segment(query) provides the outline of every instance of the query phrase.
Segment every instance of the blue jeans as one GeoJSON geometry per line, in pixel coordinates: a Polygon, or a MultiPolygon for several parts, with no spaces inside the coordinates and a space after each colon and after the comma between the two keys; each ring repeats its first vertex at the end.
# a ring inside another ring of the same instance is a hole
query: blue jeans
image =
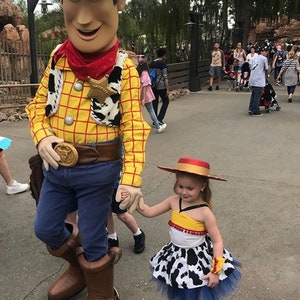
{"type": "Polygon", "coordinates": [[[70,232],[65,227],[65,220],[68,213],[78,208],[78,225],[86,258],[89,261],[97,261],[107,253],[107,233],[106,229],[108,212],[111,205],[111,197],[114,185],[116,180],[119,176],[121,165],[121,160],[114,161],[90,164],[77,165],[70,168],[60,167],[56,170],[50,167],[49,171],[44,171],[45,176],[42,187],[34,225],[36,236],[45,243],[54,249],[60,248],[70,236],[70,232]]]}
{"type": "Polygon", "coordinates": [[[259,87],[251,86],[251,94],[249,106],[249,111],[250,111],[254,114],[259,113],[259,105],[260,99],[262,92],[263,87],[259,87]]]}
{"type": "Polygon", "coordinates": [[[156,129],[159,129],[160,125],[159,126],[159,122],[153,108],[152,102],[148,102],[150,103],[146,103],[145,106],[154,124],[156,129]]]}
{"type": "Polygon", "coordinates": [[[153,91],[155,96],[155,100],[152,101],[153,108],[158,120],[158,121],[162,122],[164,118],[169,104],[169,100],[166,89],[158,90],[154,88],[153,91]],[[158,114],[158,107],[159,99],[160,97],[162,101],[162,105],[160,110],[158,114]]]}
{"type": "Polygon", "coordinates": [[[294,94],[296,87],[296,85],[292,85],[294,86],[287,86],[287,91],[288,95],[293,94],[294,94]]]}

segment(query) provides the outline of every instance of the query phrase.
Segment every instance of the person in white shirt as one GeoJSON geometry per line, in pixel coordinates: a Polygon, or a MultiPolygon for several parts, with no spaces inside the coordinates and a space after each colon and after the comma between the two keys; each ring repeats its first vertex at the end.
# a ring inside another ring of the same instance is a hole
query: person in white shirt
{"type": "Polygon", "coordinates": [[[268,61],[267,57],[270,50],[266,47],[263,47],[260,54],[256,58],[252,59],[250,66],[251,71],[250,74],[249,85],[251,89],[251,94],[249,106],[249,115],[256,116],[263,116],[259,109],[259,102],[263,87],[266,85],[266,79],[268,76],[268,61]]]}

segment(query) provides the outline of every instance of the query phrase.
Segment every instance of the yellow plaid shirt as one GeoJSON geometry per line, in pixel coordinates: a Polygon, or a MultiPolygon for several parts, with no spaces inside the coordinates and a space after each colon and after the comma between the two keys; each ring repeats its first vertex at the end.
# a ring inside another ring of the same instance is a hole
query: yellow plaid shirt
{"type": "MultiPolygon", "coordinates": [[[[90,115],[91,105],[91,99],[86,97],[90,88],[87,81],[83,81],[83,89],[79,91],[74,90],[74,84],[78,81],[68,64],[67,60],[63,55],[56,64],[56,68],[63,70],[64,80],[58,111],[52,116],[48,118],[45,114],[45,108],[47,100],[48,90],[48,84],[51,58],[48,64],[35,97],[26,107],[26,111],[30,121],[30,130],[36,147],[43,138],[53,135],[63,139],[67,142],[74,143],[93,143],[110,141],[120,137],[123,142],[124,150],[122,176],[119,184],[140,187],[142,183],[141,174],[145,161],[145,150],[146,142],[150,129],[149,125],[144,121],[141,110],[140,101],[140,81],[139,76],[134,65],[130,59],[126,59],[124,65],[122,73],[121,94],[119,107],[121,115],[121,122],[120,127],[113,127],[96,124],[90,115]],[[72,117],[75,121],[70,125],[65,124],[65,117],[72,117]]],[[[54,56],[54,52],[50,55],[54,56]]]]}

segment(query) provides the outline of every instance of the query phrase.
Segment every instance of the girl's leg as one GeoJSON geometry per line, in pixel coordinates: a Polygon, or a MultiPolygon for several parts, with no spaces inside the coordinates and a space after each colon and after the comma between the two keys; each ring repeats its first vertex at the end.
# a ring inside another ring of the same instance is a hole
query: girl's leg
{"type": "Polygon", "coordinates": [[[7,186],[11,186],[12,185],[14,181],[9,169],[9,168],[5,155],[4,151],[1,151],[0,154],[0,173],[4,180],[7,186]]]}
{"type": "Polygon", "coordinates": [[[287,87],[288,95],[288,102],[292,102],[292,98],[295,91],[296,86],[289,86],[287,87]]]}
{"type": "Polygon", "coordinates": [[[148,102],[150,103],[146,103],[145,106],[154,124],[156,129],[159,129],[160,127],[159,122],[153,108],[152,102],[148,102]]]}

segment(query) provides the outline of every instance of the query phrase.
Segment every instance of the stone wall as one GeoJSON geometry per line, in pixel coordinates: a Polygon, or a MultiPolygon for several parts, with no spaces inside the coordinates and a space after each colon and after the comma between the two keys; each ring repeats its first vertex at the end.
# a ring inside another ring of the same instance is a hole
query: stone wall
{"type": "Polygon", "coordinates": [[[295,19],[288,20],[288,17],[283,16],[275,23],[270,24],[265,22],[261,22],[256,26],[251,29],[249,35],[249,41],[254,44],[255,42],[264,41],[266,38],[276,44],[277,43],[287,43],[300,44],[300,21],[295,19]]]}
{"type": "Polygon", "coordinates": [[[12,3],[12,0],[1,0],[0,5],[0,31],[2,31],[4,26],[9,23],[15,26],[23,24],[23,18],[21,8],[16,5],[12,3]]]}
{"type": "Polygon", "coordinates": [[[0,63],[1,67],[0,74],[0,80],[3,82],[18,82],[25,83],[29,82],[29,77],[31,73],[29,39],[29,30],[23,25],[23,19],[21,9],[9,0],[1,0],[0,7],[0,63]]]}

